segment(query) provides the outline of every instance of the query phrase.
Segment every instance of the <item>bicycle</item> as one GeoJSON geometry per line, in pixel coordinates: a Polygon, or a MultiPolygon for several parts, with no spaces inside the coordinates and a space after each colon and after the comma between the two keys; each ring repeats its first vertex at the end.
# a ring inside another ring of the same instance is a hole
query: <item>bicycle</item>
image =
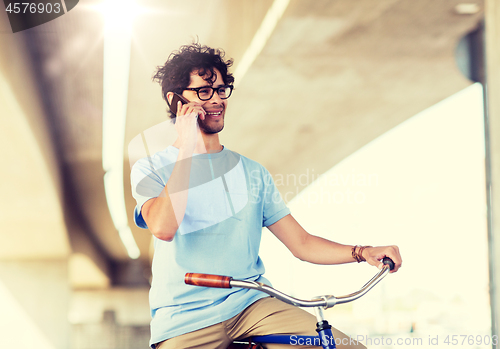
{"type": "Polygon", "coordinates": [[[241,341],[236,341],[227,349],[238,348],[237,344],[246,344],[248,349],[257,348],[263,344],[276,344],[311,343],[324,349],[336,349],[336,344],[329,323],[324,318],[323,309],[327,309],[339,304],[351,302],[359,298],[365,294],[386,276],[390,270],[394,270],[394,263],[391,259],[387,257],[383,259],[384,267],[359,290],[350,294],[344,296],[336,297],[332,295],[326,295],[320,296],[311,300],[303,300],[292,297],[265,284],[253,281],[238,280],[228,276],[193,273],[186,273],[185,278],[185,283],[190,285],[207,287],[224,288],[238,287],[258,290],[289,304],[300,307],[313,307],[317,320],[316,330],[319,336],[307,336],[274,334],[262,336],[257,336],[241,341]]]}

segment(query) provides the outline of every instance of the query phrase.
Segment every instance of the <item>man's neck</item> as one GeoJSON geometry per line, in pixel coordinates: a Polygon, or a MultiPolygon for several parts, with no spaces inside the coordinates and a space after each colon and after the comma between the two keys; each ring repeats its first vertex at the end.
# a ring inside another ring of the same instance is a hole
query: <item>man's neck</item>
{"type": "Polygon", "coordinates": [[[198,142],[195,152],[200,153],[216,153],[221,152],[223,148],[219,140],[219,138],[218,134],[214,134],[210,135],[203,135],[203,142],[198,142]]]}
{"type": "MultiPolygon", "coordinates": [[[[199,134],[196,146],[193,153],[199,154],[203,154],[208,153],[208,154],[217,153],[223,150],[223,147],[220,142],[218,134],[209,134],[211,135],[203,134],[199,134]]],[[[178,139],[174,142],[173,146],[180,149],[180,143],[178,139]]]]}

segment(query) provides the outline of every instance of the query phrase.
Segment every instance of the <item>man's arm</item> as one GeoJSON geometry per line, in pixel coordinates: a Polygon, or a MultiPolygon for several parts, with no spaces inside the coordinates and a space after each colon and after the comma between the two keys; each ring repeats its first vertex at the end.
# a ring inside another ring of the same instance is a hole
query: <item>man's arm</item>
{"type": "Polygon", "coordinates": [[[180,149],[178,158],[167,184],[159,196],[149,200],[143,204],[141,211],[143,218],[152,234],[161,240],[172,241],[179,226],[183,220],[187,204],[189,182],[191,166],[191,152],[180,149]]]}
{"type": "MultiPolygon", "coordinates": [[[[340,244],[320,237],[309,234],[291,215],[288,215],[268,227],[271,232],[291,251],[293,255],[301,260],[317,264],[339,264],[353,262],[352,251],[353,246],[340,244]]],[[[397,246],[366,247],[362,253],[363,256],[369,264],[381,268],[383,264],[379,261],[383,258],[387,257],[391,258],[395,264],[394,273],[398,270],[402,263],[400,254],[397,246]]]]}
{"type": "Polygon", "coordinates": [[[153,235],[162,240],[168,241],[172,241],[184,217],[187,204],[190,174],[191,170],[191,159],[197,144],[199,148],[204,146],[200,131],[197,125],[197,117],[204,119],[206,113],[198,103],[190,103],[182,105],[180,101],[178,104],[178,116],[176,119],[175,125],[178,135],[178,139],[176,142],[179,147],[179,154],[171,175],[168,180],[166,186],[158,197],[150,199],[142,206],[141,211],[143,218],[153,235]]]}

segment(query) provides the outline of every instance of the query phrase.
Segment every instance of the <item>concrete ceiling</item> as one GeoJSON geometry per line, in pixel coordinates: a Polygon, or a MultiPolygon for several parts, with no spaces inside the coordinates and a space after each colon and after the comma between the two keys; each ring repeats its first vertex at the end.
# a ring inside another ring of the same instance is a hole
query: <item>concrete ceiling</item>
{"type": "MultiPolygon", "coordinates": [[[[221,140],[225,146],[263,164],[274,174],[322,173],[377,137],[419,112],[471,84],[456,68],[455,51],[459,39],[477,26],[483,16],[481,0],[468,1],[479,5],[479,13],[458,15],[454,7],[462,2],[455,0],[335,0],[291,0],[267,43],[237,87],[231,99],[221,140]]],[[[130,270],[127,255],[110,218],[104,193],[102,160],[103,42],[103,19],[93,8],[97,1],[79,1],[76,8],[56,20],[23,32],[10,34],[6,14],[0,13],[0,69],[2,126],[0,133],[2,158],[7,160],[1,173],[2,191],[1,211],[0,256],[7,258],[73,256],[76,273],[87,264],[81,256],[87,256],[89,274],[95,273],[98,285],[107,285],[99,271],[116,282],[130,270]]],[[[271,5],[272,0],[165,0],[136,1],[151,11],[136,19],[133,35],[125,145],[129,144],[138,134],[167,120],[166,106],[161,97],[160,87],[151,80],[155,67],[164,63],[171,51],[198,38],[202,44],[223,48],[237,67],[271,5]]],[[[147,265],[151,237],[149,232],[136,228],[131,219],[135,203],[129,191],[129,158],[124,158],[126,204],[133,233],[141,251],[140,261],[147,265]]],[[[284,193],[298,190],[291,185],[284,185],[279,188],[284,193]]],[[[161,139],[157,146],[168,145],[169,139],[161,139]]]]}

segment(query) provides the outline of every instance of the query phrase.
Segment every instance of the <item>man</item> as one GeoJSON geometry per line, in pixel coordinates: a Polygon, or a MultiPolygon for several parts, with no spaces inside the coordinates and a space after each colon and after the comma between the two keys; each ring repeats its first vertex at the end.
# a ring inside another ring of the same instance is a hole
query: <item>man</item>
{"type": "MultiPolygon", "coordinates": [[[[171,114],[179,137],[173,145],[149,158],[139,160],[132,169],[132,189],[137,202],[135,221],[141,228],[149,228],[154,236],[155,250],[150,301],[153,318],[151,324],[152,335],[150,345],[159,349],[180,348],[226,348],[233,339],[276,333],[315,335],[315,317],[302,310],[288,305],[255,290],[241,289],[216,289],[190,286],[183,283],[185,272],[227,275],[235,278],[270,283],[263,277],[264,267],[258,255],[262,227],[266,226],[298,259],[319,264],[338,264],[365,260],[372,265],[381,267],[381,258],[388,256],[395,262],[394,273],[402,264],[397,246],[373,247],[343,245],[309,234],[297,223],[284,203],[268,171],[258,163],[225,148],[219,141],[234,80],[228,69],[232,65],[232,60],[224,61],[224,52],[196,44],[182,47],[171,55],[164,66],[158,68],[155,78],[161,85],[164,98],[177,115],[171,114]],[[175,93],[180,95],[186,100],[175,103],[175,93]]],[[[332,329],[335,336],[345,337],[341,332],[332,329]]],[[[280,348],[279,344],[268,348],[280,348]]]]}

